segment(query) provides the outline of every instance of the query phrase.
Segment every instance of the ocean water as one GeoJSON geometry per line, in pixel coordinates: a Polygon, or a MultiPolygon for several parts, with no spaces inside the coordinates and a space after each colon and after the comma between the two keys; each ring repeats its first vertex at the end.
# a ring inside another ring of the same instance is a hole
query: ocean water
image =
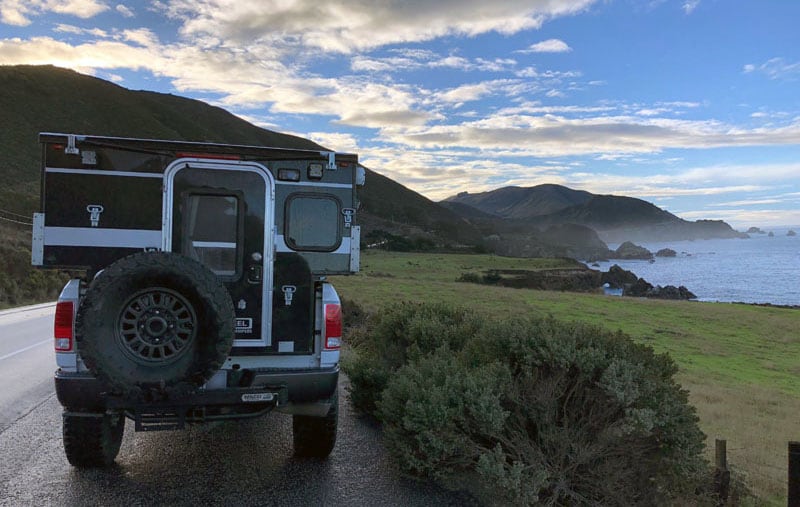
{"type": "MultiPolygon", "coordinates": [[[[775,229],[773,238],[763,234],[751,234],[751,239],[721,239],[646,243],[640,244],[654,253],[663,248],[670,248],[678,253],[674,258],[656,257],[654,262],[643,260],[613,260],[587,265],[606,272],[614,263],[655,285],[684,285],[702,301],[765,303],[780,305],[800,305],[800,227],[795,227],[798,236],[786,236],[787,229],[775,229]]],[[[616,249],[620,244],[609,244],[609,248],[616,249]]]]}

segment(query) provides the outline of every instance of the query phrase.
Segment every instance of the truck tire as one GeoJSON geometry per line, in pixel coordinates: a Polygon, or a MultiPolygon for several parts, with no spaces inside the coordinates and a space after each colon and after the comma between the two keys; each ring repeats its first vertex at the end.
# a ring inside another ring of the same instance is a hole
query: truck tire
{"type": "Polygon", "coordinates": [[[320,417],[293,415],[293,443],[295,456],[300,457],[326,458],[333,450],[336,440],[338,420],[338,393],[335,393],[331,399],[332,404],[326,416],[320,417]]]}
{"type": "Polygon", "coordinates": [[[146,395],[180,393],[204,384],[222,365],[232,347],[235,325],[235,312],[230,295],[214,273],[197,261],[176,253],[154,252],[135,254],[116,261],[96,276],[89,286],[76,315],[75,333],[77,348],[87,367],[96,377],[110,386],[113,393],[138,398],[146,395]]]}
{"type": "Polygon", "coordinates": [[[66,455],[70,464],[77,467],[103,467],[110,466],[114,461],[119,451],[124,433],[125,417],[121,414],[91,414],[63,413],[63,442],[66,455]]]}

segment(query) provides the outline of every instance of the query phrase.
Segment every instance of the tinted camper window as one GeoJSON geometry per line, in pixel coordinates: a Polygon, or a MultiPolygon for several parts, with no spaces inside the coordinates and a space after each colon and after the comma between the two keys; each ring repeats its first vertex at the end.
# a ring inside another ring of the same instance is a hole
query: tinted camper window
{"type": "Polygon", "coordinates": [[[297,250],[332,251],[336,249],[341,242],[341,233],[339,229],[341,206],[338,200],[332,196],[325,196],[302,194],[298,194],[289,198],[286,207],[285,236],[287,244],[290,248],[297,250]]]}
{"type": "Polygon", "coordinates": [[[236,274],[237,246],[239,215],[239,203],[237,197],[228,195],[188,195],[186,201],[186,239],[183,253],[199,261],[209,267],[215,274],[223,276],[232,276],[236,274]]]}

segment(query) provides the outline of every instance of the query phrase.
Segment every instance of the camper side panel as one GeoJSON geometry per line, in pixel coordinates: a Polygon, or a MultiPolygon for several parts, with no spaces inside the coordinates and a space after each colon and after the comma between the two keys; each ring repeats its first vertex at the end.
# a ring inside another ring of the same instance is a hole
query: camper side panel
{"type": "Polygon", "coordinates": [[[162,244],[162,173],[153,171],[154,162],[160,164],[160,157],[110,149],[90,149],[74,155],[65,154],[60,145],[45,148],[42,211],[44,215],[42,265],[46,267],[76,267],[99,269],[122,257],[148,249],[160,249],[162,244]]]}

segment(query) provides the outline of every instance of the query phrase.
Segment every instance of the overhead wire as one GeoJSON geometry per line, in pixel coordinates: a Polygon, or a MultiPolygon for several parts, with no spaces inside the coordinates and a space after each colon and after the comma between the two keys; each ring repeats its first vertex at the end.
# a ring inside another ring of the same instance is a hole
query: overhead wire
{"type": "Polygon", "coordinates": [[[34,225],[30,222],[25,222],[17,220],[7,218],[0,216],[0,220],[28,226],[34,225]]]}
{"type": "Polygon", "coordinates": [[[24,215],[7,210],[1,209],[0,207],[0,213],[3,213],[9,215],[15,216],[20,218],[29,219],[30,219],[30,217],[26,215],[24,215]]]}

